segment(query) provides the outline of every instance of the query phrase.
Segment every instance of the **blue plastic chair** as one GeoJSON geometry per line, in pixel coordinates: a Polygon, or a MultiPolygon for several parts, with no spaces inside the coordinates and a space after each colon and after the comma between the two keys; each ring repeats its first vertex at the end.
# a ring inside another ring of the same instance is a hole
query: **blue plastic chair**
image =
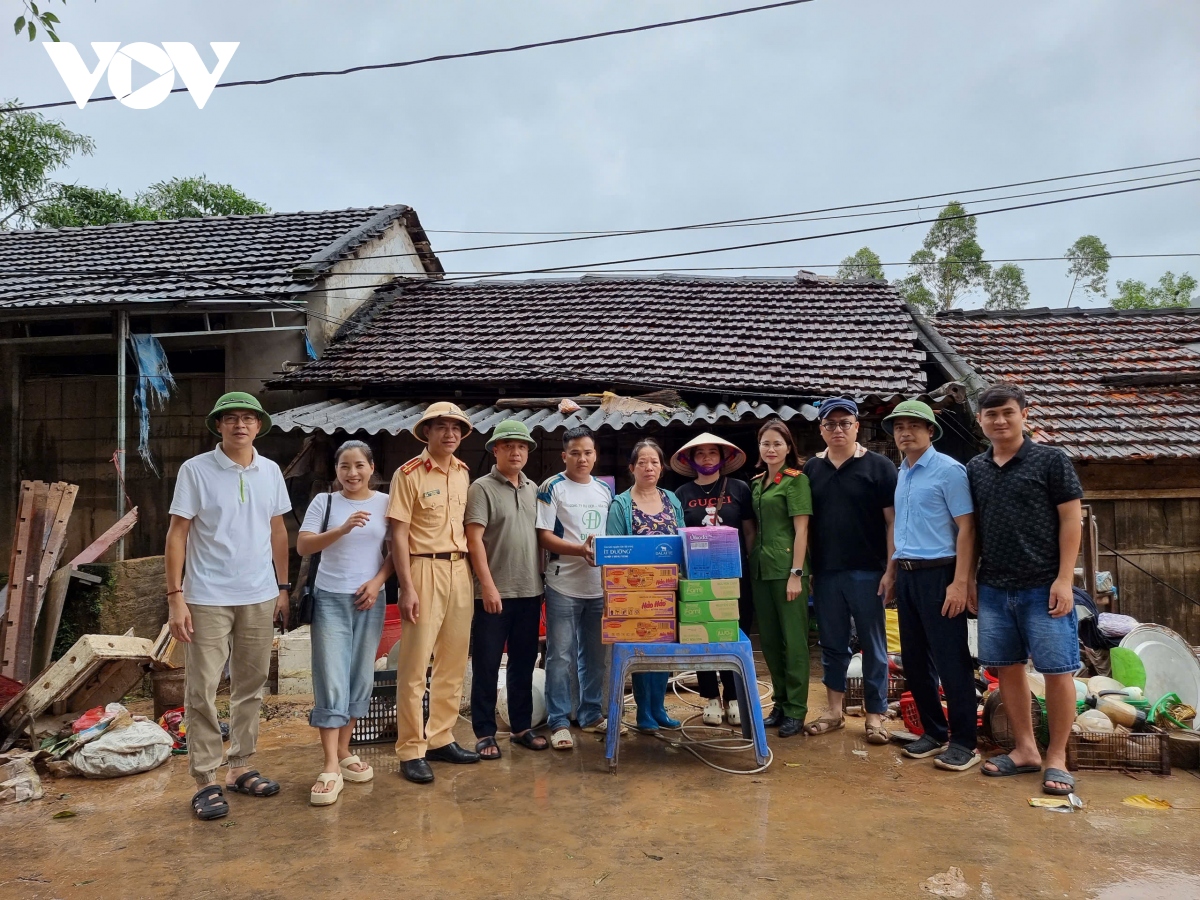
{"type": "Polygon", "coordinates": [[[757,765],[767,765],[768,750],[751,643],[744,633],[739,630],[739,641],[701,644],[655,643],[614,643],[610,673],[608,723],[606,750],[610,771],[616,771],[620,734],[619,724],[623,715],[625,678],[633,672],[704,670],[711,671],[731,670],[735,672],[735,683],[743,737],[753,738],[757,765]],[[748,690],[747,685],[755,685],[755,690],[748,690]]]}

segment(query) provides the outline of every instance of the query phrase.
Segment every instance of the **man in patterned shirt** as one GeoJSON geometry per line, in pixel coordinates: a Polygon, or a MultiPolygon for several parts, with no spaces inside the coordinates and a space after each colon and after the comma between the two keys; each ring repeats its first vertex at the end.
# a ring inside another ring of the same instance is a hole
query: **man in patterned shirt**
{"type": "Polygon", "coordinates": [[[1081,483],[1063,451],[1036,443],[1026,436],[1027,402],[1023,390],[1014,384],[995,384],[979,397],[979,424],[993,447],[969,461],[967,471],[976,512],[981,552],[976,584],[969,593],[978,610],[980,661],[999,670],[1001,695],[1017,742],[1012,752],[991,759],[982,767],[983,774],[996,777],[1041,771],[1041,759],[1031,724],[1026,666],[1028,659],[1045,678],[1049,734],[1043,792],[1062,796],[1074,790],[1074,779],[1066,770],[1066,747],[1077,705],[1072,677],[1080,665],[1076,617],[1073,610],[1073,574],[1081,537],[1081,483]]]}

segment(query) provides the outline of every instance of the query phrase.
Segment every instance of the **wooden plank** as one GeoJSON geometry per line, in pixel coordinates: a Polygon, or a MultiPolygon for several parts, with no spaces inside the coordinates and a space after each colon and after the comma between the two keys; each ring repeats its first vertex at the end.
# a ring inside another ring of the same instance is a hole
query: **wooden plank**
{"type": "Polygon", "coordinates": [[[37,480],[34,484],[34,507],[26,560],[24,581],[20,599],[21,610],[13,663],[13,678],[26,684],[32,675],[32,661],[34,637],[39,590],[38,579],[42,554],[48,526],[47,510],[49,501],[50,485],[37,480]]]}
{"type": "Polygon", "coordinates": [[[64,566],[56,571],[49,580],[42,608],[35,631],[34,650],[31,671],[39,676],[50,663],[66,597],[69,589],[71,572],[69,567],[64,566]]]}
{"type": "Polygon", "coordinates": [[[40,594],[38,608],[40,613],[42,598],[50,578],[56,570],[65,546],[67,528],[79,487],[65,483],[58,483],[54,487],[58,488],[58,505],[50,505],[54,512],[43,555],[39,575],[40,594]]]}
{"type": "Polygon", "coordinates": [[[14,536],[9,575],[9,592],[6,612],[2,624],[2,640],[0,644],[0,674],[16,679],[15,670],[20,621],[23,612],[22,591],[25,580],[29,550],[30,534],[33,523],[34,482],[21,482],[17,520],[13,532],[14,536]]]}
{"type": "Polygon", "coordinates": [[[84,683],[63,696],[51,705],[55,714],[82,711],[121,700],[144,677],[146,662],[138,659],[108,660],[96,668],[84,683]]]}
{"type": "Polygon", "coordinates": [[[1096,593],[1097,550],[1095,524],[1091,505],[1082,505],[1082,518],[1083,516],[1081,546],[1082,566],[1084,577],[1084,591],[1090,596],[1094,598],[1096,593]]]}
{"type": "Polygon", "coordinates": [[[69,567],[76,568],[81,565],[95,562],[118,540],[126,535],[138,521],[138,508],[134,507],[119,520],[70,561],[69,567]]]}
{"type": "Polygon", "coordinates": [[[1175,499],[1195,499],[1200,498],[1200,488],[1168,488],[1166,489],[1121,489],[1085,490],[1084,501],[1103,500],[1175,499]]]}

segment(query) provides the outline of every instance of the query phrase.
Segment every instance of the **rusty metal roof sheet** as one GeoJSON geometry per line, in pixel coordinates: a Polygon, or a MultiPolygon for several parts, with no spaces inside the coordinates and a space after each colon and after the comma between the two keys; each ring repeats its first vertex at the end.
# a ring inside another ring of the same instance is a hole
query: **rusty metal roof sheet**
{"type": "Polygon", "coordinates": [[[819,277],[767,278],[607,275],[518,282],[428,283],[387,288],[344,329],[346,335],[329,348],[323,358],[287,375],[272,386],[287,388],[321,387],[429,395],[450,388],[495,395],[496,385],[571,384],[595,389],[669,387],[685,392],[778,397],[818,397],[839,394],[911,394],[925,389],[924,352],[916,348],[910,315],[893,287],[881,282],[845,282],[819,277]]]}
{"type": "Polygon", "coordinates": [[[1200,348],[1188,348],[1200,342],[1200,308],[1150,311],[1127,310],[1038,309],[1004,313],[954,311],[931,319],[938,333],[986,379],[1011,381],[1023,386],[1031,400],[1030,422],[1037,440],[1060,447],[1079,460],[1129,460],[1200,457],[1200,385],[1195,380],[1200,368],[1200,348]],[[1132,382],[1148,379],[1166,383],[1138,384],[1132,382]]]}

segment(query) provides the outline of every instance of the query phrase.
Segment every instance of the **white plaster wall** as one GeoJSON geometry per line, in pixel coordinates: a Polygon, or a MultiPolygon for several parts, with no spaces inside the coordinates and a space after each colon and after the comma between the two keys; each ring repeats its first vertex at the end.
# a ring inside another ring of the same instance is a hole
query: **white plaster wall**
{"type": "Polygon", "coordinates": [[[323,289],[308,294],[310,340],[320,356],[342,322],[370,297],[374,288],[400,275],[424,276],[425,272],[402,220],[396,220],[378,238],[359,247],[352,257],[339,261],[321,283],[323,289]]]}

